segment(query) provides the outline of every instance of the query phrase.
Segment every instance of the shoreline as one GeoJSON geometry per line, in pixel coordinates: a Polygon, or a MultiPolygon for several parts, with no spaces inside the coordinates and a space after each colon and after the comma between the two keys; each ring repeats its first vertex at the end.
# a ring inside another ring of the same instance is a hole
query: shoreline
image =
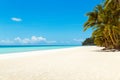
{"type": "Polygon", "coordinates": [[[73,47],[63,48],[52,49],[44,50],[36,50],[30,51],[20,52],[16,52],[10,53],[0,54],[0,59],[9,58],[23,57],[25,56],[36,55],[44,54],[44,51],[46,53],[47,52],[51,52],[64,50],[76,48],[79,48],[83,46],[75,46],[77,47],[73,47]],[[34,53],[36,54],[33,54],[34,53]]]}
{"type": "Polygon", "coordinates": [[[120,66],[120,52],[99,52],[99,50],[103,48],[99,47],[93,46],[82,46],[80,47],[68,48],[52,50],[39,51],[27,52],[15,54],[7,55],[9,54],[4,55],[0,55],[0,79],[3,80],[119,80],[120,78],[120,72],[119,68],[120,66]]]}

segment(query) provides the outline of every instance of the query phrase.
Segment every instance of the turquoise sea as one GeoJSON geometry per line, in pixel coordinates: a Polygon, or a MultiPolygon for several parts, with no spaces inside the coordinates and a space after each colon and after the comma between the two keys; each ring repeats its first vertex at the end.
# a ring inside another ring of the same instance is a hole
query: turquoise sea
{"type": "Polygon", "coordinates": [[[63,46],[55,45],[51,45],[53,46],[49,45],[36,46],[32,45],[34,46],[0,46],[0,54],[6,54],[10,53],[23,52],[32,51],[45,50],[58,49],[64,48],[77,47],[75,46],[71,46],[61,45],[63,46]]]}

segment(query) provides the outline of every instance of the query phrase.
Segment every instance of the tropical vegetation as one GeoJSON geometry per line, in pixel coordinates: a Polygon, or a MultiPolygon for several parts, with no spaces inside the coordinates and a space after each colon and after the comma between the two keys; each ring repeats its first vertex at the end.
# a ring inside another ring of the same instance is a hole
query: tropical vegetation
{"type": "Polygon", "coordinates": [[[120,0],[104,0],[104,3],[96,6],[94,10],[91,12],[87,13],[88,19],[86,23],[84,25],[84,31],[85,31],[90,28],[94,29],[93,30],[92,37],[94,40],[94,44],[98,45],[96,46],[101,46],[106,48],[107,49],[115,49],[120,50],[120,0]]]}
{"type": "Polygon", "coordinates": [[[93,38],[91,36],[90,38],[86,38],[85,41],[82,42],[83,47],[85,45],[95,45],[94,42],[93,38]]]}

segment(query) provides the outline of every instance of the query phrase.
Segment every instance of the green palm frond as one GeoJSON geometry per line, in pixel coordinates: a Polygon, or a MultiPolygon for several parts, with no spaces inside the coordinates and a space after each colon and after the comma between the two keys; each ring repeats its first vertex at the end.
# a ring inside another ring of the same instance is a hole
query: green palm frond
{"type": "Polygon", "coordinates": [[[104,5],[97,5],[94,10],[93,12],[90,12],[86,14],[88,16],[88,20],[87,21],[84,25],[84,31],[85,31],[90,28],[94,29],[93,30],[92,36],[94,39],[94,43],[99,46],[103,46],[109,48],[117,48],[119,47],[120,49],[120,0],[105,0],[105,1],[104,5]]]}

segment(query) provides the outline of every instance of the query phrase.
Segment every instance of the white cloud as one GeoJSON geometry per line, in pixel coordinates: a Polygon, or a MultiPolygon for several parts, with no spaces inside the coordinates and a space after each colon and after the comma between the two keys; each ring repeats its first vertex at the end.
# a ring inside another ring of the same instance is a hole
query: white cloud
{"type": "Polygon", "coordinates": [[[32,42],[35,42],[46,41],[46,38],[42,37],[40,37],[32,36],[31,39],[32,42]]]}
{"type": "Polygon", "coordinates": [[[47,41],[46,38],[39,36],[41,37],[33,36],[30,38],[23,38],[23,39],[19,37],[17,37],[13,40],[15,41],[23,44],[34,43],[38,43],[47,41]]]}
{"type": "Polygon", "coordinates": [[[71,40],[65,41],[61,41],[49,40],[46,38],[42,36],[34,36],[23,38],[22,38],[18,36],[19,37],[14,38],[10,40],[0,40],[0,44],[4,44],[2,45],[7,44],[12,44],[10,45],[14,44],[18,44],[16,45],[23,44],[21,45],[28,44],[35,45],[36,44],[40,44],[38,45],[42,44],[40,45],[44,44],[48,45],[53,44],[79,44],[85,40],[81,38],[76,38],[71,40]]]}
{"type": "Polygon", "coordinates": [[[27,38],[21,39],[23,38],[17,37],[14,39],[14,42],[19,43],[26,44],[30,42],[31,41],[27,38]]]}
{"type": "Polygon", "coordinates": [[[21,42],[21,38],[19,37],[17,37],[13,40],[21,42]]]}
{"type": "Polygon", "coordinates": [[[32,36],[29,38],[25,38],[17,37],[11,40],[0,40],[0,44],[52,44],[56,43],[56,41],[48,40],[44,37],[40,36],[36,37],[38,36],[32,36]]]}
{"type": "Polygon", "coordinates": [[[0,40],[0,43],[5,44],[10,44],[15,43],[13,41],[9,40],[0,40]]]}
{"type": "Polygon", "coordinates": [[[27,38],[25,38],[20,42],[26,44],[31,42],[31,40],[27,38]]]}
{"type": "Polygon", "coordinates": [[[23,20],[20,18],[12,17],[14,18],[11,18],[12,21],[21,22],[23,20]]]}
{"type": "Polygon", "coordinates": [[[39,43],[50,44],[56,43],[56,41],[47,40],[46,38],[41,36],[37,37],[38,36],[33,36],[30,38],[24,38],[16,37],[14,40],[14,42],[22,44],[34,44],[38,43],[39,45],[39,43]]]}

